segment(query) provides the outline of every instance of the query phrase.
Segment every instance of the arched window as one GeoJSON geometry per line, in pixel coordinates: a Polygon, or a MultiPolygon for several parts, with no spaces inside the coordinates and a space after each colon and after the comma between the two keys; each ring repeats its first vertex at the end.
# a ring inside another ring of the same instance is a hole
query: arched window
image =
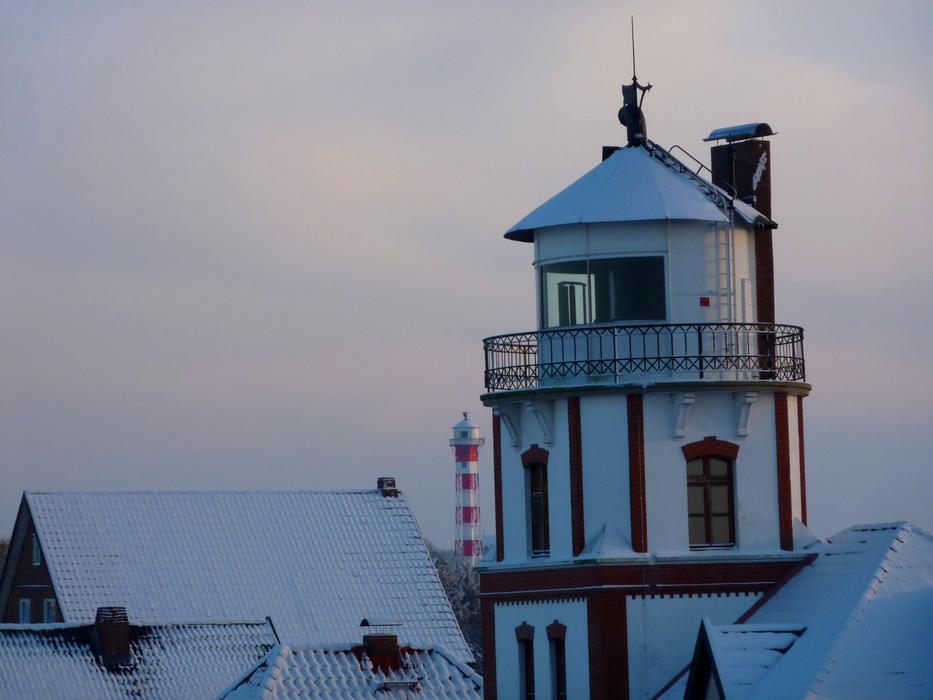
{"type": "Polygon", "coordinates": [[[689,544],[691,549],[726,547],[735,546],[736,540],[734,494],[734,472],[739,446],[711,436],[682,447],[686,462],[686,469],[689,533],[689,544]]]}
{"type": "Polygon", "coordinates": [[[519,655],[519,679],[520,683],[519,696],[522,700],[534,700],[535,696],[534,644],[534,627],[524,622],[515,629],[519,655]]]}
{"type": "Polygon", "coordinates": [[[566,626],[555,619],[546,629],[550,647],[552,678],[552,697],[556,700],[567,700],[566,663],[566,651],[565,646],[566,626]]]}
{"type": "Polygon", "coordinates": [[[522,454],[522,461],[526,471],[526,481],[528,496],[529,525],[531,552],[532,556],[544,556],[549,554],[549,515],[547,465],[548,459],[548,451],[533,444],[527,451],[522,454]]]}

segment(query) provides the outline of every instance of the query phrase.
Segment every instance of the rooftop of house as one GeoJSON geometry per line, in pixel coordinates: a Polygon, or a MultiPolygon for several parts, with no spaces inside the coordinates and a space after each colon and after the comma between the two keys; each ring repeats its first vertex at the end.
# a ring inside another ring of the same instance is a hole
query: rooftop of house
{"type": "Polygon", "coordinates": [[[818,556],[757,609],[742,625],[717,625],[703,621],[689,679],[682,679],[664,697],[680,697],[691,684],[705,683],[700,656],[706,654],[726,700],[748,698],[821,697],[872,698],[880,697],[933,698],[933,535],[906,522],[853,526],[808,548],[818,556]]]}
{"type": "MultiPolygon", "coordinates": [[[[399,623],[398,634],[403,643],[419,646],[443,646],[463,662],[473,658],[456,621],[414,517],[404,496],[393,489],[357,491],[52,493],[26,492],[11,545],[15,548],[21,520],[31,514],[64,622],[91,623],[99,606],[124,606],[132,619],[146,625],[191,621],[221,622],[271,617],[285,643],[341,644],[358,638],[360,620],[373,612],[399,623]]],[[[12,571],[5,571],[0,586],[0,599],[8,589],[12,571]]]]}
{"type": "Polygon", "coordinates": [[[28,626],[0,624],[0,697],[22,700],[57,698],[91,698],[106,700],[143,697],[153,700],[184,698],[213,698],[227,687],[229,683],[275,648],[277,639],[269,622],[257,623],[193,624],[146,626],[129,626],[128,657],[124,663],[108,664],[94,625],[57,624],[28,626]]]}
{"type": "Polygon", "coordinates": [[[335,700],[373,698],[383,699],[420,698],[427,700],[481,700],[483,693],[483,679],[448,652],[440,649],[400,648],[398,668],[383,669],[376,667],[362,646],[294,647],[283,645],[277,647],[220,695],[220,700],[297,700],[308,697],[327,697],[335,700]]]}

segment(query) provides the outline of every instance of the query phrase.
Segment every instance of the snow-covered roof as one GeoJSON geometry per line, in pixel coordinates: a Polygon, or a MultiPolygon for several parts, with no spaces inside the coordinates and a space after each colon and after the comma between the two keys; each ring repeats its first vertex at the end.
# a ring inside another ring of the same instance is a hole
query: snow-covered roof
{"type": "Polygon", "coordinates": [[[195,624],[130,628],[130,663],[110,671],[95,656],[90,626],[61,624],[57,625],[0,625],[0,697],[21,700],[48,700],[52,698],[92,698],[99,700],[142,698],[149,700],[187,700],[193,698],[212,698],[229,686],[230,682],[265,656],[277,643],[273,630],[267,623],[236,623],[232,624],[195,624]]]}
{"type": "Polygon", "coordinates": [[[774,594],[742,625],[705,625],[712,656],[727,699],[807,697],[844,698],[933,698],[933,536],[908,522],[854,526],[811,548],[819,556],[774,594]]]}
{"type": "Polygon", "coordinates": [[[349,646],[329,648],[313,647],[294,648],[284,645],[275,648],[251,670],[222,693],[218,700],[299,700],[305,698],[329,698],[335,700],[372,698],[397,699],[421,698],[425,700],[480,700],[483,695],[483,679],[448,652],[438,649],[401,649],[402,668],[386,673],[375,668],[362,648],[349,646]]]}
{"type": "Polygon", "coordinates": [[[358,639],[360,621],[370,616],[399,622],[398,634],[403,643],[421,646],[443,646],[465,661],[473,658],[456,621],[414,517],[404,496],[386,497],[378,490],[358,491],[46,493],[28,492],[24,496],[35,525],[65,622],[91,623],[99,606],[125,606],[131,619],[148,624],[195,621],[225,621],[271,617],[284,643],[340,644],[358,639]]]}
{"type": "Polygon", "coordinates": [[[730,206],[741,221],[773,227],[774,223],[752,207],[738,200],[734,200],[720,189],[692,172],[660,146],[649,142],[643,146],[621,148],[558,194],[549,199],[527,215],[506,232],[505,237],[514,240],[531,242],[536,229],[563,225],[666,220],[679,221],[730,222],[730,206]]]}

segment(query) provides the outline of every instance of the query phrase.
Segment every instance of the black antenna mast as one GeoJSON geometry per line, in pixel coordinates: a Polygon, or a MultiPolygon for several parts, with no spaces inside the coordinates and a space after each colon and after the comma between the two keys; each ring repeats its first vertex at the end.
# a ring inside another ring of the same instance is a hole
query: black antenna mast
{"type": "Polygon", "coordinates": [[[631,29],[632,51],[633,75],[633,83],[637,82],[636,59],[635,45],[634,22],[634,18],[633,14],[630,18],[631,20],[631,29]]]}

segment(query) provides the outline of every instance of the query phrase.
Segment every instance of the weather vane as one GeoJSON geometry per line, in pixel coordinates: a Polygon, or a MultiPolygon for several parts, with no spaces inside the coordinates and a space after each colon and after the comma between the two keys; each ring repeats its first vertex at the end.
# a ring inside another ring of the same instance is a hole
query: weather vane
{"type": "Polygon", "coordinates": [[[642,107],[645,95],[651,88],[652,84],[642,85],[637,81],[634,23],[634,16],[631,16],[631,22],[633,76],[631,85],[622,85],[623,105],[618,114],[619,121],[627,128],[628,146],[634,146],[642,145],[647,139],[646,125],[642,107]],[[639,90],[642,94],[639,100],[639,90]]]}

